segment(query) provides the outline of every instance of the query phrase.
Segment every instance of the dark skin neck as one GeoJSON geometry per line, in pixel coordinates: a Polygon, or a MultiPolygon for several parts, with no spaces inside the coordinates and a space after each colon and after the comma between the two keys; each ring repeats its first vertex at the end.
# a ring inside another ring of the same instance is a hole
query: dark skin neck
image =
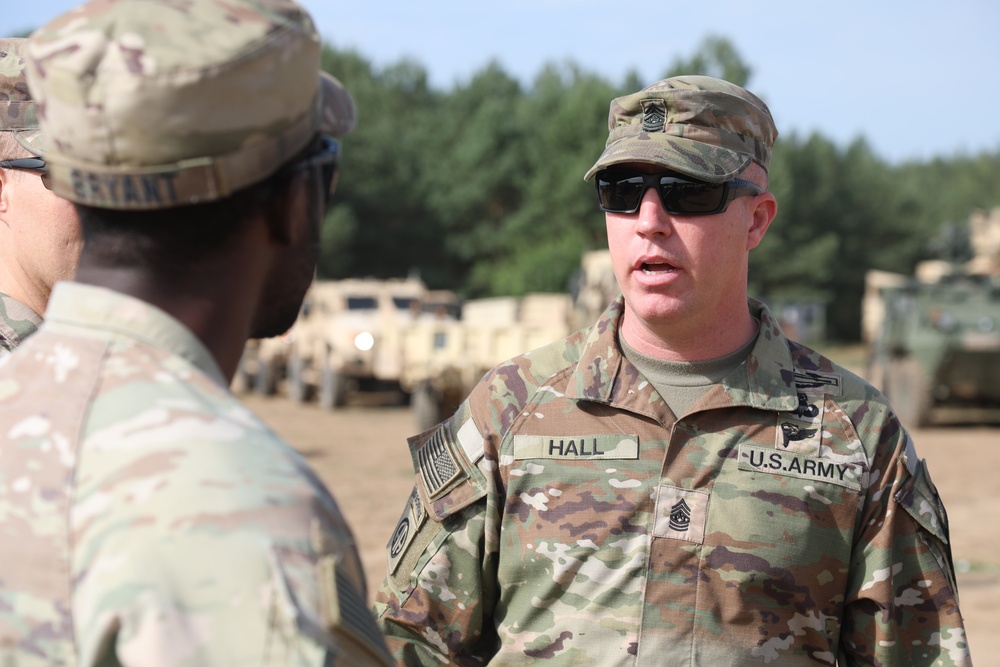
{"type": "Polygon", "coordinates": [[[266,225],[258,220],[237,242],[201,262],[188,265],[181,276],[162,277],[148,267],[111,267],[97,264],[84,247],[75,282],[104,287],[154,305],[180,321],[198,337],[215,359],[227,380],[231,380],[237,368],[246,341],[250,334],[270,259],[266,225]]]}

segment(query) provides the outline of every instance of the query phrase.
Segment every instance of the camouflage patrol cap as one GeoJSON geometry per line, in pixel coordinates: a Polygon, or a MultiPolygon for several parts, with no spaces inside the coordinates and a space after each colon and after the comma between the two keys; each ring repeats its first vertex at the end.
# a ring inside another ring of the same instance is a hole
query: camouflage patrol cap
{"type": "Polygon", "coordinates": [[[321,40],[307,11],[291,0],[186,0],[180,3],[149,0],[90,0],[49,22],[30,37],[26,51],[29,83],[38,105],[41,127],[49,138],[46,154],[52,187],[57,194],[78,203],[109,209],[155,209],[213,201],[267,178],[303,150],[318,132],[341,135],[353,129],[356,108],[343,86],[332,76],[319,74],[321,40]]]}
{"type": "MultiPolygon", "coordinates": [[[[27,40],[20,38],[0,38],[0,131],[11,132],[15,140],[28,151],[35,155],[41,155],[42,145],[42,136],[38,123],[35,104],[29,92],[25,74],[25,60],[22,53],[27,40]]],[[[6,159],[14,156],[2,156],[6,159]]]]}
{"type": "Polygon", "coordinates": [[[704,76],[680,76],[660,81],[636,93],[614,99],[610,105],[608,138],[605,151],[584,177],[588,181],[600,170],[614,165],[639,162],[659,165],[706,182],[724,182],[738,174],[753,160],[767,170],[777,132],[771,114],[763,101],[745,89],[720,79],[704,76]]]}

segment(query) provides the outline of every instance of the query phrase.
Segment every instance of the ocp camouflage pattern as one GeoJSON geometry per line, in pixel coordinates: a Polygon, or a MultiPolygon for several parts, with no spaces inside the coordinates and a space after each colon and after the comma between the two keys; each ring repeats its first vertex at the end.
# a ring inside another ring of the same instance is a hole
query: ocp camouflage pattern
{"type": "Polygon", "coordinates": [[[219,199],[265,179],[301,152],[318,133],[342,134],[354,127],[355,109],[342,85],[319,84],[321,40],[307,11],[292,0],[187,0],[180,2],[91,0],[53,19],[32,34],[26,49],[28,83],[39,108],[41,127],[50,139],[46,154],[53,191],[71,201],[101,208],[146,210],[201,203],[219,199]]]}
{"type": "MultiPolygon", "coordinates": [[[[23,53],[26,41],[24,38],[0,37],[0,131],[13,133],[16,140],[27,150],[36,155],[41,153],[41,140],[36,105],[29,91],[25,73],[26,63],[23,53]]],[[[0,155],[0,159],[10,159],[18,156],[0,155]]]]}
{"type": "Polygon", "coordinates": [[[147,303],[98,287],[59,282],[54,289],[43,327],[0,364],[0,666],[32,667],[117,665],[148,666],[241,665],[321,666],[389,665],[390,659],[368,608],[362,570],[353,537],[336,503],[304,461],[230,394],[226,382],[206,348],[182,324],[147,303]]]}
{"type": "Polygon", "coordinates": [[[414,492],[390,540],[388,572],[374,608],[391,650],[400,665],[835,665],[971,665],[951,561],[947,517],[924,463],[883,397],[864,381],[811,350],[786,339],[766,307],[750,301],[761,330],[747,361],[676,419],[653,388],[624,357],[617,341],[623,305],[619,298],[593,328],[504,363],[489,373],[449,421],[409,441],[416,471],[414,492]]]}
{"type": "Polygon", "coordinates": [[[41,317],[28,306],[6,294],[0,292],[0,357],[5,356],[14,349],[28,336],[35,332],[42,321],[41,317]]]}
{"type": "Polygon", "coordinates": [[[609,110],[609,134],[604,152],[583,179],[590,180],[599,170],[620,164],[641,163],[659,165],[703,181],[715,183],[726,181],[738,174],[753,160],[766,170],[769,166],[771,150],[778,134],[768,106],[753,93],[726,81],[706,76],[681,76],[662,80],[635,93],[614,99],[609,110]]]}

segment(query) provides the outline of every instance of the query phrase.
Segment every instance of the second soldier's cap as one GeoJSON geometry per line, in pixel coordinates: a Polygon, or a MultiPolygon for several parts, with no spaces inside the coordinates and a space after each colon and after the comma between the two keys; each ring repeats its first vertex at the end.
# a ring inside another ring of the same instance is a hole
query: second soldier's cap
{"type": "Polygon", "coordinates": [[[53,191],[69,200],[94,207],[116,209],[157,209],[218,200],[268,177],[301,152],[317,133],[344,135],[355,126],[355,105],[340,82],[319,70],[321,42],[309,13],[291,0],[187,0],[181,4],[147,0],[91,0],[50,21],[31,36],[27,45],[28,80],[47,139],[46,156],[53,191]]]}
{"type": "MultiPolygon", "coordinates": [[[[42,151],[42,135],[39,127],[35,103],[30,94],[25,75],[25,62],[23,51],[26,42],[25,38],[0,38],[0,131],[9,132],[20,145],[34,155],[40,155],[42,151]]],[[[15,156],[1,156],[6,159],[15,156]]]]}
{"type": "Polygon", "coordinates": [[[777,131],[769,110],[763,101],[743,88],[720,79],[706,76],[680,76],[660,81],[636,93],[612,100],[609,114],[609,135],[604,152],[584,177],[587,181],[601,169],[626,163],[648,163],[664,167],[706,182],[719,183],[731,179],[754,160],[767,170],[777,131]]]}

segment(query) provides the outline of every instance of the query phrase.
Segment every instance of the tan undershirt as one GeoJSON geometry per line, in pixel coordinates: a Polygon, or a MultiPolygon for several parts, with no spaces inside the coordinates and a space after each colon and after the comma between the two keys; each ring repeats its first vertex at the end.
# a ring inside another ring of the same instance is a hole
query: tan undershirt
{"type": "Polygon", "coordinates": [[[719,383],[745,361],[756,342],[756,332],[743,346],[731,353],[718,358],[696,362],[674,362],[653,358],[639,352],[630,346],[620,337],[620,342],[624,355],[655,388],[675,416],[681,417],[715,385],[719,383]]]}

